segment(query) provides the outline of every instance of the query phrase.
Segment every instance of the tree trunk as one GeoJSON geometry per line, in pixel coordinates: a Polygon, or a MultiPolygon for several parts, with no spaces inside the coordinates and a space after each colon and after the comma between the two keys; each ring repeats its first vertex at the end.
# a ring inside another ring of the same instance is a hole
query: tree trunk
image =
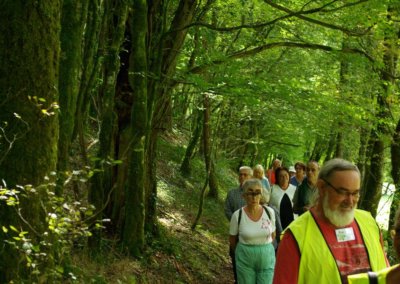
{"type": "MultiPolygon", "coordinates": [[[[395,190],[392,203],[391,205],[389,223],[389,229],[392,228],[395,220],[395,215],[400,205],[400,139],[400,119],[397,124],[396,129],[393,134],[391,148],[391,156],[392,166],[391,173],[396,190],[395,190]]],[[[392,68],[387,68],[393,76],[392,78],[398,76],[397,70],[399,57],[398,52],[398,42],[400,38],[400,25],[395,25],[396,29],[392,41],[388,43],[391,53],[387,53],[388,61],[393,63],[389,66],[392,68]]],[[[400,9],[399,5],[392,4],[388,9],[388,17],[398,17],[400,14],[400,9]]]]}
{"type": "MultiPolygon", "coordinates": [[[[116,1],[114,6],[109,2],[105,2],[105,21],[103,33],[106,40],[105,47],[106,53],[103,63],[102,85],[99,89],[99,96],[98,106],[100,122],[99,145],[99,149],[97,157],[96,168],[102,170],[94,174],[89,194],[89,202],[94,205],[98,218],[102,217],[102,212],[106,205],[106,201],[110,195],[116,179],[114,174],[116,165],[112,164],[112,160],[116,159],[115,146],[117,123],[117,117],[114,104],[116,88],[116,79],[120,64],[119,56],[124,37],[125,30],[128,12],[128,1],[116,1]]],[[[100,235],[94,234],[90,243],[94,246],[98,246],[100,239],[100,235]]]]}
{"type": "Polygon", "coordinates": [[[200,195],[198,212],[194,221],[191,227],[192,230],[195,230],[198,223],[202,215],[204,202],[205,194],[207,187],[207,185],[210,186],[210,176],[212,168],[211,153],[210,132],[211,134],[210,127],[210,107],[209,96],[206,92],[203,95],[203,139],[204,157],[206,172],[206,177],[205,182],[200,195]]]}
{"type": "Polygon", "coordinates": [[[209,192],[208,196],[215,199],[218,199],[219,193],[218,179],[216,175],[215,168],[215,164],[213,159],[211,159],[210,169],[209,184],[209,192]]]}
{"type": "MultiPolygon", "coordinates": [[[[386,98],[391,90],[391,83],[385,72],[381,73],[382,79],[382,89],[384,90],[384,94],[378,94],[377,103],[378,101],[378,111],[377,116],[378,120],[376,128],[372,132],[371,137],[373,145],[372,151],[369,155],[370,163],[369,170],[366,174],[365,194],[360,207],[370,212],[375,217],[377,210],[378,204],[382,194],[382,187],[384,175],[383,173],[384,169],[384,158],[385,138],[389,133],[388,125],[386,124],[386,120],[390,118],[389,107],[386,98]]],[[[386,66],[390,66],[385,55],[385,59],[386,66]]]]}
{"type": "Polygon", "coordinates": [[[336,139],[336,145],[335,154],[335,158],[343,158],[344,153],[343,144],[343,134],[341,129],[343,124],[342,123],[338,123],[338,128],[340,129],[337,134],[336,139]]]}
{"type": "Polygon", "coordinates": [[[211,112],[210,97],[208,93],[203,93],[203,112],[204,116],[203,121],[203,136],[204,154],[204,158],[206,170],[209,182],[209,196],[213,198],[218,198],[218,188],[217,179],[214,170],[212,158],[211,132],[211,112]]]}
{"type": "MultiPolygon", "coordinates": [[[[392,48],[393,44],[397,45],[398,37],[396,39],[385,37],[384,43],[385,47],[385,52],[383,56],[383,60],[385,68],[380,72],[382,92],[377,96],[377,125],[371,136],[374,143],[372,153],[370,153],[370,167],[367,178],[367,183],[365,187],[365,197],[362,203],[362,207],[368,211],[374,216],[376,215],[377,209],[382,193],[382,187],[384,176],[384,162],[385,138],[392,135],[389,122],[391,118],[390,102],[387,98],[394,96],[393,92],[394,79],[396,71],[396,65],[397,57],[396,52],[393,52],[394,48],[392,48]]],[[[387,12],[390,18],[390,11],[387,12]]]]}
{"type": "Polygon", "coordinates": [[[325,150],[325,144],[326,146],[325,140],[323,137],[319,136],[317,136],[314,146],[311,156],[311,160],[320,161],[323,155],[326,151],[325,150]]]}
{"type": "Polygon", "coordinates": [[[83,133],[85,129],[87,121],[87,114],[92,94],[96,93],[98,88],[96,80],[99,78],[100,74],[101,59],[103,58],[104,42],[105,44],[104,38],[100,36],[101,30],[103,29],[102,24],[104,25],[104,9],[105,1],[97,0],[88,0],[89,2],[87,19],[84,36],[84,45],[82,61],[82,71],[79,91],[76,108],[74,130],[72,136],[73,141],[77,137],[79,137],[80,147],[81,153],[85,163],[87,163],[86,144],[83,133]]]}
{"type": "Polygon", "coordinates": [[[196,119],[192,136],[186,149],[185,155],[183,161],[181,165],[180,170],[183,176],[187,177],[190,176],[191,172],[191,167],[190,163],[192,158],[193,157],[196,146],[197,145],[201,135],[203,127],[203,115],[201,111],[197,109],[196,114],[196,119]]]}
{"type": "Polygon", "coordinates": [[[391,205],[389,223],[389,230],[392,226],[394,221],[395,213],[400,205],[400,168],[400,120],[399,120],[396,127],[396,131],[394,132],[391,147],[391,158],[392,166],[391,173],[396,190],[395,190],[392,203],[391,205]]]}
{"type": "MultiPolygon", "coordinates": [[[[58,82],[60,43],[61,1],[44,1],[16,0],[9,1],[7,5],[1,5],[0,14],[0,99],[2,106],[0,117],[2,123],[6,122],[8,126],[3,126],[0,144],[0,178],[6,182],[9,188],[19,185],[31,184],[37,186],[43,183],[45,176],[56,170],[57,156],[57,141],[59,133],[58,120],[58,115],[53,103],[58,101],[58,82]]],[[[9,237],[1,229],[0,236],[0,283],[7,283],[12,280],[24,279],[28,274],[27,267],[20,263],[19,254],[3,241],[9,237]]],[[[27,198],[20,196],[20,212],[26,221],[39,231],[44,225],[44,213],[41,207],[41,193],[27,198]]],[[[12,225],[21,230],[30,232],[30,236],[34,243],[35,236],[27,225],[19,219],[15,212],[3,202],[0,205],[0,218],[3,228],[12,225]]]]}
{"type": "Polygon", "coordinates": [[[134,256],[138,256],[142,253],[145,243],[144,225],[145,221],[145,186],[146,182],[145,177],[146,172],[145,165],[145,145],[147,130],[147,76],[142,75],[147,73],[147,48],[146,44],[147,24],[147,4],[145,0],[135,0],[133,5],[132,16],[130,22],[130,30],[132,38],[132,52],[130,58],[130,71],[129,77],[134,102],[132,106],[131,119],[132,128],[131,139],[131,145],[128,180],[126,189],[125,204],[125,219],[122,237],[122,244],[129,254],[134,256]]]}
{"type": "Polygon", "coordinates": [[[377,208],[379,201],[381,197],[382,184],[383,180],[384,156],[383,154],[384,150],[384,145],[383,141],[379,138],[377,132],[373,130],[371,137],[373,145],[372,151],[373,152],[369,153],[370,165],[366,184],[364,190],[364,197],[361,204],[361,208],[370,212],[374,216],[376,216],[377,208]]]}
{"type": "Polygon", "coordinates": [[[65,0],[63,3],[61,28],[61,51],[63,56],[60,58],[59,99],[59,103],[61,111],[59,117],[59,129],[58,156],[57,171],[60,177],[59,184],[61,185],[56,187],[58,196],[62,194],[62,184],[64,180],[64,171],[69,170],[69,152],[74,128],[76,107],[79,90],[82,61],[82,48],[83,42],[82,37],[83,31],[87,18],[88,1],[77,1],[65,0]]]}
{"type": "Polygon", "coordinates": [[[145,231],[151,235],[157,235],[158,231],[157,224],[156,208],[157,190],[157,150],[158,134],[160,130],[156,125],[155,120],[155,112],[160,111],[155,109],[156,102],[162,92],[163,86],[161,82],[163,61],[164,45],[163,36],[165,32],[167,19],[164,12],[166,3],[162,0],[148,1],[148,59],[148,72],[154,76],[149,76],[147,87],[147,119],[148,131],[146,134],[145,149],[145,213],[145,231]]]}
{"type": "MultiPolygon", "coordinates": [[[[340,81],[338,91],[339,89],[341,99],[346,99],[348,93],[347,91],[349,83],[348,80],[349,72],[349,63],[346,57],[340,60],[340,81]]],[[[336,146],[334,157],[337,158],[344,158],[344,144],[343,127],[343,123],[341,119],[342,118],[338,118],[336,122],[337,125],[336,146]]],[[[342,46],[343,49],[351,48],[351,46],[348,37],[345,35],[343,35],[342,46]]],[[[343,112],[339,112],[340,114],[343,112]]]]}
{"type": "Polygon", "coordinates": [[[249,144],[250,160],[249,165],[253,167],[254,166],[255,166],[258,154],[258,143],[257,145],[258,139],[258,132],[256,123],[254,120],[250,120],[249,123],[249,127],[251,132],[251,136],[249,137],[250,141],[249,144]]]}
{"type": "Polygon", "coordinates": [[[361,177],[361,181],[364,181],[365,177],[366,169],[367,158],[366,156],[368,147],[369,133],[370,133],[366,128],[362,128],[360,132],[360,146],[359,150],[358,157],[357,165],[359,169],[361,177]]]}
{"type": "Polygon", "coordinates": [[[332,159],[333,153],[334,147],[335,149],[336,141],[336,130],[335,132],[332,128],[330,135],[329,136],[329,141],[328,146],[325,157],[324,162],[328,161],[328,160],[332,159]]]}
{"type": "Polygon", "coordinates": [[[156,218],[156,206],[157,186],[156,177],[157,147],[158,133],[163,130],[167,129],[171,124],[172,112],[171,95],[170,93],[172,84],[171,81],[176,68],[176,61],[182,47],[187,34],[187,29],[182,29],[192,22],[197,5],[197,0],[181,0],[175,13],[167,36],[163,33],[165,28],[164,19],[159,15],[162,15],[165,7],[164,1],[154,1],[150,3],[149,10],[149,55],[148,59],[149,63],[149,71],[153,76],[149,79],[148,88],[148,121],[151,131],[146,140],[146,227],[146,231],[150,233],[157,233],[156,218]]]}

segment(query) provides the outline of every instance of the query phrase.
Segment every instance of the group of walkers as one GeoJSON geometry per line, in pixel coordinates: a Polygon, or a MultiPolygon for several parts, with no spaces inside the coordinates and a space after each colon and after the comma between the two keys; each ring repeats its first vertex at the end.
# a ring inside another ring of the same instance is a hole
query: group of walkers
{"type": "MultiPolygon", "coordinates": [[[[342,159],[331,159],[321,169],[317,161],[311,161],[306,164],[299,162],[295,164],[295,174],[291,177],[289,169],[281,165],[279,160],[275,160],[272,169],[266,172],[268,179],[264,175],[264,170],[260,164],[253,169],[243,165],[239,170],[239,186],[229,191],[225,203],[225,215],[230,220],[229,239],[230,252],[236,283],[268,283],[280,284],[303,283],[379,283],[400,283],[400,270],[398,266],[390,267],[384,250],[382,234],[376,222],[369,212],[357,209],[357,205],[360,195],[360,173],[357,167],[350,162],[342,159]]],[[[395,246],[400,256],[400,212],[396,216],[394,239],[395,246]]]]}

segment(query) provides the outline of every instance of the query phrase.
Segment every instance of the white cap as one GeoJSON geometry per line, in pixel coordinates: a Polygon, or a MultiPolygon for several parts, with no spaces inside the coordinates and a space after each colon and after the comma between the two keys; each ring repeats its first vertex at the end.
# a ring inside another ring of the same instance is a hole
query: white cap
{"type": "Polygon", "coordinates": [[[289,168],[289,172],[296,172],[295,168],[293,167],[295,166],[290,166],[289,168]]]}

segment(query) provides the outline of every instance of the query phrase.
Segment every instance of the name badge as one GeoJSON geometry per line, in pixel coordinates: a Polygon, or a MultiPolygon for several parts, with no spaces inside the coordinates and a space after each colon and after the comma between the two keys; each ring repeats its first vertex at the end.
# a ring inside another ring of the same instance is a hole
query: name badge
{"type": "Polygon", "coordinates": [[[335,231],[338,242],[342,242],[355,240],[355,235],[353,229],[354,228],[343,228],[341,229],[336,229],[335,231]]]}

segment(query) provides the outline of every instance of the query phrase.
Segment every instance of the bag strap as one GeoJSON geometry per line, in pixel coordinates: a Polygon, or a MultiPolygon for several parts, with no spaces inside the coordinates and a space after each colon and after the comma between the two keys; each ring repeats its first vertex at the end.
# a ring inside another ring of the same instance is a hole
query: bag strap
{"type": "Polygon", "coordinates": [[[242,208],[240,208],[238,219],[238,228],[239,228],[242,216],[242,208]]]}
{"type": "MultiPolygon", "coordinates": [[[[238,217],[238,228],[239,228],[242,216],[242,213],[243,207],[241,208],[240,209],[238,217]]],[[[269,211],[266,206],[262,205],[262,207],[263,207],[265,211],[268,216],[268,217],[271,221],[271,216],[269,211]]]]}
{"type": "Polygon", "coordinates": [[[271,217],[269,210],[268,211],[267,206],[262,205],[262,206],[267,214],[269,219],[270,219],[272,222],[271,217]]]}

